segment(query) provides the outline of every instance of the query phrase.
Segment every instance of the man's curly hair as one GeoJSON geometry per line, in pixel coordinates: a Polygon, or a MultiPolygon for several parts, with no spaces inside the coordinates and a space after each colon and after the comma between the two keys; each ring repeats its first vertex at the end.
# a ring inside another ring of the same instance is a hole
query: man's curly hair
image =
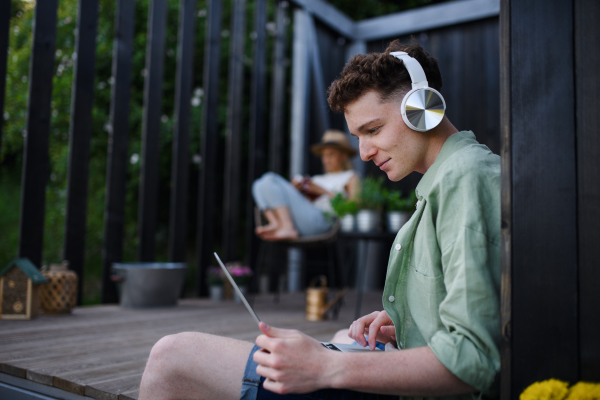
{"type": "Polygon", "coordinates": [[[333,111],[343,113],[347,105],[356,100],[369,91],[374,90],[379,93],[380,97],[383,102],[404,94],[412,88],[410,77],[402,61],[390,55],[391,52],[404,51],[419,62],[423,68],[427,78],[429,86],[440,91],[442,86],[442,79],[436,59],[428,54],[413,37],[410,43],[402,43],[398,40],[394,40],[383,53],[360,54],[351,58],[342,71],[340,77],[331,84],[328,90],[328,102],[333,111]]]}

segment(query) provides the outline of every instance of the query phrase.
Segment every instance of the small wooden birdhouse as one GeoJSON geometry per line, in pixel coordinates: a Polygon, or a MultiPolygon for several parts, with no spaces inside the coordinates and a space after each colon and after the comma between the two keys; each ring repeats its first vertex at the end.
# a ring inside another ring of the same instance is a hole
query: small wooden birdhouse
{"type": "Polygon", "coordinates": [[[38,314],[39,306],[39,285],[48,281],[37,268],[26,258],[12,260],[4,269],[0,270],[0,318],[5,319],[30,319],[34,317],[38,314]]]}

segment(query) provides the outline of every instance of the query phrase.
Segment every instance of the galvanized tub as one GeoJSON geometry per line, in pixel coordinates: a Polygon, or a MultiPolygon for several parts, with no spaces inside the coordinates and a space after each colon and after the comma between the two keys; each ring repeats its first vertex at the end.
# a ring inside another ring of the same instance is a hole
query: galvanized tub
{"type": "Polygon", "coordinates": [[[114,274],[112,278],[118,283],[120,295],[120,306],[127,308],[142,308],[175,306],[182,291],[187,267],[187,263],[114,263],[113,268],[114,274]]]}

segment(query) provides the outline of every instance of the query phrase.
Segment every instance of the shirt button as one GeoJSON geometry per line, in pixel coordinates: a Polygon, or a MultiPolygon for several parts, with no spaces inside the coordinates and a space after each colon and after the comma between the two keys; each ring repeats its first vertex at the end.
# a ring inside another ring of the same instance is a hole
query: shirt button
{"type": "Polygon", "coordinates": [[[390,295],[388,299],[389,301],[390,302],[394,302],[395,298],[393,295],[391,297],[390,295]]]}
{"type": "Polygon", "coordinates": [[[400,251],[402,247],[401,244],[396,244],[395,246],[395,250],[399,251],[399,249],[400,251]]]}

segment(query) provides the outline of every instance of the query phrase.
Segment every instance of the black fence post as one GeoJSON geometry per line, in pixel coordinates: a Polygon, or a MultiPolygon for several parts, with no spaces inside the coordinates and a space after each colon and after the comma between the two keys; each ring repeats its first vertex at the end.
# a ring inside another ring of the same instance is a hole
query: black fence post
{"type": "Polygon", "coordinates": [[[111,281],[112,263],[122,261],[123,251],[126,185],[128,157],[129,115],[130,92],[135,6],[134,0],[119,0],[117,5],[113,51],[112,75],[114,82],[112,89],[110,119],[106,195],[104,218],[104,227],[102,285],[101,299],[103,303],[114,303],[119,300],[115,283],[111,281]]]}
{"type": "Polygon", "coordinates": [[[169,260],[173,262],[182,262],[186,260],[187,238],[187,224],[189,153],[190,101],[193,83],[194,45],[196,6],[196,0],[180,0],[179,28],[175,104],[175,126],[172,149],[172,166],[171,179],[172,183],[170,203],[169,242],[169,260]]]}
{"type": "Polygon", "coordinates": [[[222,7],[221,0],[210,0],[207,5],[208,10],[207,27],[205,41],[203,86],[204,90],[202,117],[202,157],[199,180],[198,203],[197,256],[196,287],[197,295],[201,296],[207,293],[207,289],[204,277],[206,268],[213,258],[215,207],[216,196],[215,192],[216,182],[215,170],[216,166],[218,130],[218,101],[220,56],[221,22],[222,7]]]}
{"type": "Polygon", "coordinates": [[[69,139],[69,156],[64,247],[64,259],[69,261],[69,268],[78,274],[78,304],[81,304],[84,273],[86,224],[89,172],[89,160],[92,125],[92,114],[94,90],[96,39],[98,12],[98,0],[79,0],[76,45],[76,52],[77,56],[74,71],[71,106],[71,115],[69,139]]]}
{"type": "Polygon", "coordinates": [[[266,153],[266,132],[265,115],[266,93],[265,89],[266,83],[265,63],[266,49],[266,0],[256,0],[254,5],[255,9],[254,22],[254,30],[256,34],[254,45],[252,80],[250,103],[251,107],[249,137],[248,171],[246,203],[246,241],[245,252],[248,264],[252,266],[255,273],[260,273],[254,268],[257,255],[258,239],[254,232],[254,202],[252,194],[252,183],[264,172],[266,153]]]}
{"type": "Polygon", "coordinates": [[[163,0],[152,0],[149,7],[146,56],[143,118],[142,135],[142,142],[141,173],[139,191],[138,235],[139,240],[137,257],[138,261],[150,262],[155,260],[157,214],[159,171],[159,153],[161,122],[162,92],[164,69],[164,56],[167,1],[163,0]]]}
{"type": "MultiPolygon", "coordinates": [[[[27,119],[26,125],[23,164],[19,240],[19,257],[28,258],[39,268],[42,262],[43,238],[46,186],[48,175],[49,156],[48,151],[51,110],[52,82],[54,70],[57,12],[57,0],[47,0],[36,3],[34,20],[32,54],[30,62],[27,119]]],[[[4,74],[0,79],[6,79],[4,74]]]]}
{"type": "Polygon", "coordinates": [[[244,126],[244,114],[243,110],[244,96],[244,71],[246,28],[246,0],[232,0],[231,34],[229,60],[227,121],[226,128],[227,141],[226,146],[224,187],[223,228],[222,242],[223,250],[222,258],[226,261],[231,261],[235,257],[239,231],[240,208],[241,162],[242,127],[244,126]]]}
{"type": "Polygon", "coordinates": [[[0,80],[0,150],[1,152],[2,139],[4,108],[5,91],[6,79],[5,79],[7,71],[7,62],[8,52],[11,9],[11,0],[5,0],[0,3],[0,77],[4,78],[0,80]]]}

